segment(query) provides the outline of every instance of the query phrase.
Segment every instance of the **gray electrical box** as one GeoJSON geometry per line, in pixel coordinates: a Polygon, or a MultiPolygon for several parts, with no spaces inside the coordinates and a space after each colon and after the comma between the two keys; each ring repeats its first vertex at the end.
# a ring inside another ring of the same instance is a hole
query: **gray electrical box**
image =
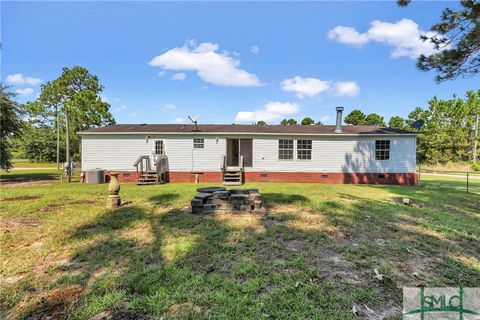
{"type": "Polygon", "coordinates": [[[86,183],[89,184],[96,184],[105,183],[105,170],[103,169],[97,168],[99,169],[95,169],[86,171],[86,183]]]}

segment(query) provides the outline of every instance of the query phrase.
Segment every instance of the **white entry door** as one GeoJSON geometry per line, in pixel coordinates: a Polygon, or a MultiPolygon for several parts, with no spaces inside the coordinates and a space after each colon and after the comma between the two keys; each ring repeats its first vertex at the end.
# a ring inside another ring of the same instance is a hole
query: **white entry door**
{"type": "Polygon", "coordinates": [[[155,166],[155,159],[157,155],[165,155],[165,141],[162,139],[157,139],[153,141],[152,150],[152,155],[151,159],[152,163],[152,166],[155,166]]]}

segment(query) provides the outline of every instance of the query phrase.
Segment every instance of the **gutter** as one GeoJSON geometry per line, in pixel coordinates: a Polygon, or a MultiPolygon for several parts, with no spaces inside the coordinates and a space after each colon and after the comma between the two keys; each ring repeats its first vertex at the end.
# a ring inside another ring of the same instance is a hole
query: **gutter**
{"type": "Polygon", "coordinates": [[[271,133],[249,132],[181,132],[115,132],[83,132],[81,131],[76,133],[81,136],[84,135],[152,135],[212,135],[247,136],[315,136],[360,136],[417,136],[417,133],[340,133],[342,134],[336,133],[271,133]]]}

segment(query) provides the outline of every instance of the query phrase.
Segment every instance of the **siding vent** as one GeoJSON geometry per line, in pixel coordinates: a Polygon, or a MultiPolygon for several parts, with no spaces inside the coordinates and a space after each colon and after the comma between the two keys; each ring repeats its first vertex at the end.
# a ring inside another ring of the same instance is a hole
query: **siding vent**
{"type": "Polygon", "coordinates": [[[324,174],[322,174],[321,177],[322,180],[324,180],[328,179],[328,175],[324,174]]]}
{"type": "Polygon", "coordinates": [[[386,176],[385,174],[378,174],[378,176],[377,176],[379,180],[385,180],[386,176]]]}
{"type": "Polygon", "coordinates": [[[261,172],[260,177],[264,178],[268,177],[268,174],[266,173],[262,173],[261,172]]]}

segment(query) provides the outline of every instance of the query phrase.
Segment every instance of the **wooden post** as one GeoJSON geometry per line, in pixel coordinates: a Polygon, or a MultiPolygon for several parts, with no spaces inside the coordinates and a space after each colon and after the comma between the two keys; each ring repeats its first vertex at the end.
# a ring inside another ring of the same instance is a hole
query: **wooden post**
{"type": "Polygon", "coordinates": [[[467,172],[467,194],[469,191],[469,172],[467,172]]]}

